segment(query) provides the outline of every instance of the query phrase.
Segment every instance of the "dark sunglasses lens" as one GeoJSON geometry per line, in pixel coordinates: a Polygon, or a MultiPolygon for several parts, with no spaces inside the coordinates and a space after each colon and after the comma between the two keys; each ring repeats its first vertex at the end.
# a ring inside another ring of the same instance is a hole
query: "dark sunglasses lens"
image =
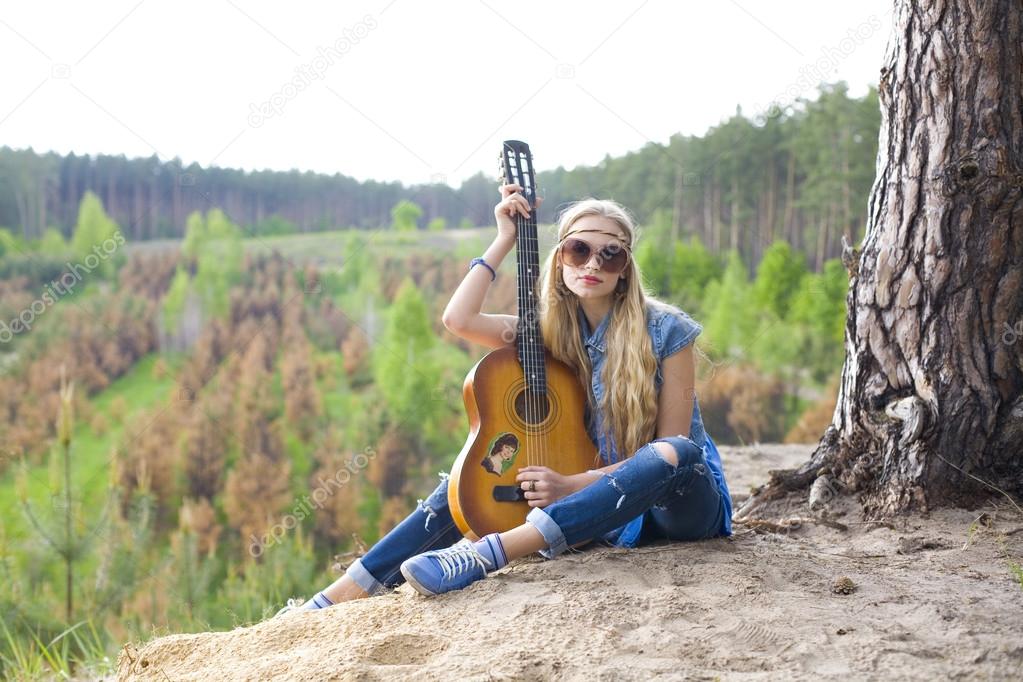
{"type": "Polygon", "coordinates": [[[627,253],[622,247],[608,247],[601,250],[600,255],[601,264],[601,269],[606,272],[612,274],[621,272],[625,267],[627,263],[627,253]]]}
{"type": "Polygon", "coordinates": [[[584,241],[576,239],[567,239],[564,246],[565,253],[570,264],[574,267],[582,267],[590,258],[591,250],[589,245],[584,241]]]}

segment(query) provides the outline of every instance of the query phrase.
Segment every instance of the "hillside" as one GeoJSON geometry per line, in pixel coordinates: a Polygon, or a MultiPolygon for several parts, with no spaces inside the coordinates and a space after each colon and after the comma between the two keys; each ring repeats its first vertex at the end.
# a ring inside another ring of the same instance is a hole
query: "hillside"
{"type": "MultiPolygon", "coordinates": [[[[633,550],[594,548],[549,562],[538,558],[519,561],[464,591],[426,600],[405,586],[387,595],[217,633],[173,634],[122,648],[118,663],[118,680],[501,679],[808,679],[857,677],[1011,679],[1023,665],[1020,633],[1023,593],[1005,554],[1021,552],[1023,517],[1005,507],[971,512],[946,510],[891,525],[857,524],[853,514],[834,510],[848,530],[809,524],[788,533],[762,532],[737,526],[734,536],[697,543],[663,543],[633,550]],[[835,592],[837,579],[851,579],[851,593],[835,592]]],[[[736,497],[773,468],[798,464],[809,454],[804,446],[722,447],[722,458],[736,497]]]]}

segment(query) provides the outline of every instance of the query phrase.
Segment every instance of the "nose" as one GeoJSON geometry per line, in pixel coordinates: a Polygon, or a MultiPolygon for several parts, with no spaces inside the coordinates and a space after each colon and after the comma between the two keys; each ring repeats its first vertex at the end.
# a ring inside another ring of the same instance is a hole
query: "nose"
{"type": "Polygon", "coordinates": [[[591,253],[590,257],[584,265],[584,268],[590,269],[591,263],[593,264],[592,269],[600,270],[602,264],[602,260],[600,256],[599,251],[595,250],[591,253]]]}

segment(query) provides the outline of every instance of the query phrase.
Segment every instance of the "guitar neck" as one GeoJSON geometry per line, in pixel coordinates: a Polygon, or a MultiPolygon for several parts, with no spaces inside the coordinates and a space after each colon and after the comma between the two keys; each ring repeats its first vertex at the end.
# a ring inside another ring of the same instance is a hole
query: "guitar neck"
{"type": "Polygon", "coordinates": [[[518,309],[519,323],[516,336],[518,356],[523,368],[527,389],[534,393],[545,393],[547,384],[546,369],[544,361],[545,351],[540,325],[539,308],[540,264],[536,217],[536,195],[532,157],[525,143],[510,141],[505,143],[503,160],[507,181],[517,183],[522,189],[522,193],[532,207],[529,217],[517,216],[517,231],[516,244],[518,309]]]}
{"type": "Polygon", "coordinates": [[[534,393],[546,392],[546,374],[544,360],[545,352],[539,316],[539,263],[537,229],[534,209],[529,218],[521,217],[518,224],[517,247],[517,259],[518,271],[517,278],[519,325],[517,333],[517,342],[519,359],[524,368],[527,385],[534,393]]]}

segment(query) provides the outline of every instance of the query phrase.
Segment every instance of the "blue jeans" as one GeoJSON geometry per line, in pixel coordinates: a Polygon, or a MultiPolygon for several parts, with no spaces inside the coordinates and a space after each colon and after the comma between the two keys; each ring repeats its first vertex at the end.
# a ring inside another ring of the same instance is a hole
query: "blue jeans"
{"type": "MultiPolygon", "coordinates": [[[[615,471],[601,476],[582,489],[543,508],[533,508],[525,519],[541,533],[548,546],[539,553],[551,559],[573,546],[600,539],[640,515],[644,515],[642,541],[661,539],[693,541],[717,536],[723,522],[724,507],[718,487],[706,462],[703,449],[683,435],[656,439],[641,447],[615,471]],[[651,444],[657,442],[671,443],[678,457],[678,466],[669,464],[651,444]]],[[[363,590],[372,595],[401,584],[404,580],[398,568],[404,560],[419,553],[450,546],[462,538],[449,510],[447,496],[448,478],[442,474],[442,481],[425,501],[421,500],[415,510],[347,569],[347,573],[363,590]]]]}

